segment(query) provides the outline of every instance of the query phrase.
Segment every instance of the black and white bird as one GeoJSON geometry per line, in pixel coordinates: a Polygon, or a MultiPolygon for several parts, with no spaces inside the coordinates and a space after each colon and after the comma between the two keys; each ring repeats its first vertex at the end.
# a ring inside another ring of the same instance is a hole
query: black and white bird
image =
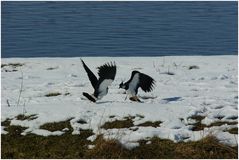
{"type": "MultiPolygon", "coordinates": [[[[126,90],[126,94],[130,96],[129,100],[141,102],[137,96],[139,86],[144,92],[151,92],[153,89],[155,84],[155,80],[151,77],[143,73],[141,73],[138,71],[132,71],[130,79],[125,83],[121,82],[121,85],[120,83],[119,88],[122,88],[126,90]]],[[[127,99],[127,96],[126,97],[127,99]]]]}
{"type": "Polygon", "coordinates": [[[110,86],[114,79],[116,74],[116,67],[115,62],[113,63],[106,63],[103,65],[99,67],[97,67],[98,71],[99,79],[97,79],[97,78],[84,62],[81,58],[81,61],[85,70],[87,73],[89,79],[94,89],[94,93],[92,94],[91,95],[85,92],[83,92],[83,95],[91,101],[95,102],[99,99],[100,99],[108,93],[108,87],[110,86]]]}

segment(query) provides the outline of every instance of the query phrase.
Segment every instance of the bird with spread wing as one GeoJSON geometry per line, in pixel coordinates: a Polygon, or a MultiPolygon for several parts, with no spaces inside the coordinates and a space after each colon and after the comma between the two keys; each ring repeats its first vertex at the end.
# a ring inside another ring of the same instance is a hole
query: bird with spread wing
{"type": "Polygon", "coordinates": [[[116,67],[115,62],[113,63],[106,63],[103,65],[99,67],[97,67],[98,71],[99,79],[97,79],[97,78],[94,74],[88,67],[82,59],[81,60],[81,61],[91,83],[94,89],[94,93],[92,94],[91,95],[85,92],[83,92],[83,95],[90,100],[90,101],[95,102],[100,99],[108,93],[108,87],[111,85],[115,78],[116,72],[116,67]]]}
{"type": "MultiPolygon", "coordinates": [[[[128,95],[130,96],[129,100],[141,102],[137,96],[139,86],[144,92],[151,92],[153,89],[155,84],[155,80],[151,77],[143,73],[141,73],[138,71],[132,71],[130,79],[125,83],[121,82],[121,85],[120,83],[119,88],[125,89],[127,94],[128,95]]],[[[127,99],[127,96],[126,97],[127,99]]]]}

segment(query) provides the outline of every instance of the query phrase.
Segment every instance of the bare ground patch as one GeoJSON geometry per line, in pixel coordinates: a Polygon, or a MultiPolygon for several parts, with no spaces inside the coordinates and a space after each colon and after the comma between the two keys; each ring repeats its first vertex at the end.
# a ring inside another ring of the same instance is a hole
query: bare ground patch
{"type": "Polygon", "coordinates": [[[219,143],[219,141],[214,137],[207,137],[195,142],[183,142],[175,143],[170,140],[154,137],[148,140],[139,140],[140,146],[130,150],[126,149],[118,140],[105,140],[102,136],[98,136],[94,142],[87,141],[87,138],[93,134],[91,130],[86,130],[79,135],[71,135],[72,129],[69,122],[70,120],[59,122],[45,124],[43,128],[54,131],[55,130],[60,130],[64,128],[69,128],[68,132],[60,136],[51,136],[45,137],[32,134],[28,134],[25,136],[20,135],[21,132],[27,128],[16,126],[11,126],[8,119],[1,124],[7,126],[6,130],[10,133],[6,134],[3,134],[1,144],[2,145],[1,158],[6,158],[10,159],[17,158],[27,158],[31,159],[36,158],[69,158],[73,159],[88,158],[159,158],[238,158],[238,154],[237,147],[230,147],[219,143]],[[93,149],[88,148],[88,144],[95,145],[93,149]],[[152,143],[147,143],[149,141],[152,143]]]}

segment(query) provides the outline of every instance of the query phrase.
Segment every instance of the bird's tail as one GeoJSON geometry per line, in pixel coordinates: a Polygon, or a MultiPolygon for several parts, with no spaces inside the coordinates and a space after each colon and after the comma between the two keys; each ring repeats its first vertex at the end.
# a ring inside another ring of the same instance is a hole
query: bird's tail
{"type": "Polygon", "coordinates": [[[93,102],[96,102],[97,99],[91,95],[85,92],[83,92],[83,95],[88,99],[93,102]]]}

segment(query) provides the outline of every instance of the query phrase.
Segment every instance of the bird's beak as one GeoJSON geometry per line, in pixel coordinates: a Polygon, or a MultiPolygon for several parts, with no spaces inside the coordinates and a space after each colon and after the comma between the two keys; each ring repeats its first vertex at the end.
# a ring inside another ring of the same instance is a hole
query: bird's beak
{"type": "Polygon", "coordinates": [[[123,85],[123,81],[122,81],[119,86],[119,88],[123,88],[121,86],[123,85]]]}

